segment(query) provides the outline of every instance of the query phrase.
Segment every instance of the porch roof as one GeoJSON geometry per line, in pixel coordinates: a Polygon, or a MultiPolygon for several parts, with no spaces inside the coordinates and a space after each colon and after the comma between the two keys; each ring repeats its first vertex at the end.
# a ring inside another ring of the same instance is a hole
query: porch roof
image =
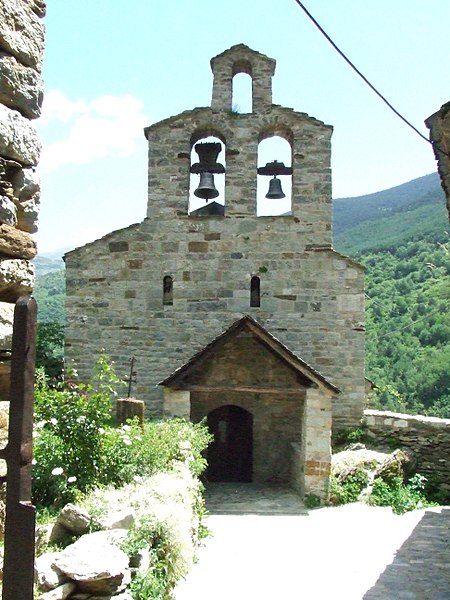
{"type": "Polygon", "coordinates": [[[264,327],[251,317],[247,315],[233,323],[230,327],[214,339],[198,352],[191,357],[187,362],[158,384],[163,386],[181,389],[189,374],[200,364],[208,360],[221,346],[244,330],[250,332],[254,337],[288,366],[297,372],[306,385],[319,387],[334,395],[340,393],[339,389],[335,386],[324,376],[286,347],[283,343],[270,333],[264,327]]]}

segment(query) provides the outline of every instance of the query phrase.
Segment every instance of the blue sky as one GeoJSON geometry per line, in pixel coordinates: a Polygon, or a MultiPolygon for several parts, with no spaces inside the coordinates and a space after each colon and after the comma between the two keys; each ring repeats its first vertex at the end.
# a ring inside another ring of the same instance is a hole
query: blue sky
{"type": "MultiPolygon", "coordinates": [[[[37,239],[40,253],[84,244],[108,232],[141,220],[145,216],[147,199],[147,145],[142,128],[186,109],[210,105],[212,80],[209,59],[233,45],[241,42],[277,60],[277,67],[273,81],[274,102],[308,114],[334,126],[332,142],[333,197],[356,196],[388,188],[437,170],[431,147],[402,123],[374,94],[343,61],[292,0],[198,0],[191,2],[180,0],[47,0],[44,76],[46,92],[42,118],[36,123],[45,146],[39,169],[42,180],[41,215],[37,239]]],[[[444,0],[304,0],[306,6],[343,51],[402,114],[427,136],[423,121],[450,99],[449,70],[450,43],[448,33],[450,2],[444,0]]]]}

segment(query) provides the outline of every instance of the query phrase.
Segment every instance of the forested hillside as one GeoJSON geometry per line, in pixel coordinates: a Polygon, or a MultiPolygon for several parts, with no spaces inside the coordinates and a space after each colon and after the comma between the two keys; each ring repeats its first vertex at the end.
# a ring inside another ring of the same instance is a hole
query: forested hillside
{"type": "Polygon", "coordinates": [[[449,228],[443,195],[437,175],[432,174],[393,189],[363,197],[335,201],[335,248],[354,257],[366,266],[366,375],[375,383],[374,400],[378,408],[446,417],[450,417],[450,293],[449,278],[450,246],[447,232],[449,228]]]}
{"type": "MultiPolygon", "coordinates": [[[[336,249],[355,258],[366,266],[366,374],[376,385],[373,401],[378,408],[450,417],[450,287],[449,282],[450,258],[449,227],[443,194],[437,174],[432,174],[385,191],[357,198],[340,199],[334,200],[334,244],[336,249]]],[[[62,351],[57,345],[62,343],[64,315],[64,270],[51,270],[59,263],[40,261],[35,294],[39,304],[40,358],[48,351],[52,357],[54,369],[61,364],[62,351]]]]}

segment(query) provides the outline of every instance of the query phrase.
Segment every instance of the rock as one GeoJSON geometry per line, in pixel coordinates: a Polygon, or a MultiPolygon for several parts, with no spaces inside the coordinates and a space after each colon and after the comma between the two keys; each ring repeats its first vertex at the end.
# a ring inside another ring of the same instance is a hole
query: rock
{"type": "Polygon", "coordinates": [[[25,65],[35,68],[40,72],[42,65],[42,59],[44,47],[44,27],[38,18],[45,13],[45,5],[42,1],[35,0],[32,2],[17,2],[17,0],[1,0],[0,5],[0,47],[10,52],[21,62],[25,65]]]}
{"type": "MultiPolygon", "coordinates": [[[[104,596],[118,592],[124,589],[130,581],[129,561],[127,556],[121,549],[109,542],[107,534],[112,532],[97,532],[82,537],[64,550],[55,558],[55,566],[76,582],[80,591],[104,596]]],[[[110,530],[116,532],[121,530],[110,530]]],[[[126,530],[122,538],[126,535],[126,530]]]]}
{"type": "Polygon", "coordinates": [[[91,523],[91,518],[88,512],[84,509],[78,506],[71,504],[67,504],[60,513],[56,521],[56,524],[60,524],[70,532],[76,535],[82,535],[87,532],[91,523]]]}
{"type": "Polygon", "coordinates": [[[0,301],[14,302],[23,294],[31,293],[34,283],[34,278],[35,274],[34,267],[29,261],[21,259],[0,259],[0,301]]]}
{"type": "Polygon", "coordinates": [[[17,228],[32,234],[37,231],[37,224],[40,206],[40,179],[36,172],[31,168],[17,169],[14,178],[13,176],[14,195],[17,208],[17,228]]]}
{"type": "MultiPolygon", "coordinates": [[[[10,303],[0,302],[0,350],[10,350],[12,342],[12,333],[14,313],[14,305],[10,303]]],[[[1,423],[0,427],[2,427],[1,423]]]]}
{"type": "Polygon", "coordinates": [[[0,155],[7,158],[15,160],[26,166],[31,166],[36,165],[39,159],[41,148],[41,144],[36,130],[33,125],[18,112],[0,104],[0,155]]]}
{"type": "Polygon", "coordinates": [[[130,558],[130,567],[134,568],[141,572],[146,572],[150,567],[152,562],[149,548],[143,548],[130,558]]]}
{"type": "Polygon", "coordinates": [[[76,584],[72,582],[68,582],[52,590],[42,594],[38,596],[37,600],[64,600],[70,596],[76,589],[76,584]]]}
{"type": "Polygon", "coordinates": [[[10,55],[0,51],[0,102],[10,108],[17,110],[24,116],[30,119],[36,118],[40,116],[43,97],[43,84],[41,76],[35,69],[23,65],[10,55]]]}
{"type": "Polygon", "coordinates": [[[397,449],[385,459],[385,461],[379,466],[375,472],[375,478],[380,478],[388,482],[395,477],[400,477],[404,479],[410,463],[413,458],[403,450],[397,449]]]}
{"type": "Polygon", "coordinates": [[[0,253],[7,256],[32,260],[37,254],[36,243],[33,239],[30,234],[19,230],[6,224],[0,224],[0,253]]]}
{"type": "Polygon", "coordinates": [[[36,554],[41,553],[44,548],[48,545],[50,541],[50,537],[53,525],[50,523],[46,523],[48,524],[41,525],[36,528],[35,535],[35,550],[36,554]]]}
{"type": "Polygon", "coordinates": [[[70,541],[72,535],[61,523],[55,522],[51,528],[49,540],[49,543],[54,544],[64,544],[70,541]]]}
{"type": "Polygon", "coordinates": [[[102,528],[107,530],[112,529],[130,529],[134,525],[135,521],[135,515],[133,510],[129,509],[110,513],[104,518],[100,520],[100,524],[102,528]]]}
{"type": "Polygon", "coordinates": [[[35,559],[35,580],[40,590],[44,592],[52,590],[60,586],[67,581],[67,577],[54,566],[54,560],[58,553],[56,552],[48,552],[35,559]]]}
{"type": "Polygon", "coordinates": [[[340,484],[351,474],[357,470],[363,468],[366,470],[374,470],[382,464],[386,459],[388,455],[385,453],[364,449],[359,449],[357,450],[345,450],[332,456],[332,473],[340,484]]]}
{"type": "Polygon", "coordinates": [[[0,223],[4,223],[14,227],[18,223],[17,212],[17,208],[15,204],[8,197],[4,195],[0,195],[0,223]]]}

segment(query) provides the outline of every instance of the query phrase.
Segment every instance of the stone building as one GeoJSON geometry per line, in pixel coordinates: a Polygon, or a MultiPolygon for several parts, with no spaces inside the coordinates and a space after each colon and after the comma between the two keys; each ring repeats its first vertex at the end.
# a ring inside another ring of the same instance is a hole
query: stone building
{"type": "Polygon", "coordinates": [[[67,303],[66,358],[76,360],[80,372],[88,375],[94,358],[104,348],[115,362],[120,374],[126,375],[132,354],[136,359],[136,395],[145,401],[149,415],[183,415],[197,421],[206,416],[216,439],[208,453],[210,480],[289,481],[303,493],[324,496],[329,473],[331,424],[336,430],[354,426],[362,416],[364,393],[363,267],[332,249],[330,143],[332,128],[306,114],[272,104],[272,83],[275,61],[241,44],[233,47],[210,60],[214,78],[211,106],[187,111],[144,129],[149,145],[149,189],[147,217],[142,222],[111,233],[101,239],[66,254],[67,303]],[[277,135],[289,143],[291,164],[282,168],[278,162],[266,165],[291,181],[290,210],[279,216],[257,216],[258,148],[263,140],[277,135]],[[197,209],[191,204],[194,174],[200,172],[202,141],[216,144],[223,169],[212,161],[207,170],[206,196],[211,190],[211,174],[219,180],[224,169],[224,192],[216,199],[197,209]],[[241,72],[250,75],[252,82],[252,112],[238,114],[233,109],[233,77],[241,72]],[[200,161],[193,155],[193,149],[199,152],[200,161]]]}
{"type": "Polygon", "coordinates": [[[31,262],[36,253],[36,245],[31,235],[37,230],[40,191],[40,185],[35,170],[39,158],[41,145],[32,121],[40,116],[43,93],[43,86],[41,74],[44,45],[44,29],[42,18],[45,14],[45,3],[40,0],[32,0],[25,2],[18,0],[0,0],[0,400],[7,400],[9,392],[10,351],[11,347],[14,303],[22,294],[31,293],[34,283],[34,268],[31,262]]]}

